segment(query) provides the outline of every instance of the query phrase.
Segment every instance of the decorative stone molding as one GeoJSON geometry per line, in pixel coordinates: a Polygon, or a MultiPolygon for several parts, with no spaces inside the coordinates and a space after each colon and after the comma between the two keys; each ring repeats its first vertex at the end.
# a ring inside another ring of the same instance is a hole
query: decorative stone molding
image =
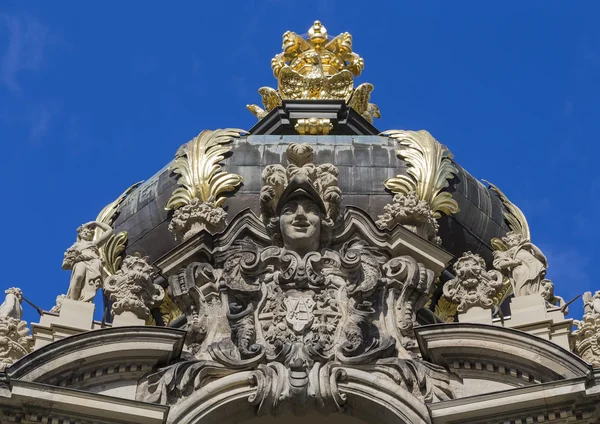
{"type": "Polygon", "coordinates": [[[180,187],[174,191],[165,208],[174,212],[169,228],[176,239],[180,238],[186,240],[204,229],[212,233],[220,232],[225,228],[227,213],[220,207],[226,200],[224,193],[234,191],[242,182],[241,176],[223,171],[221,163],[231,148],[230,144],[244,132],[244,130],[228,129],[214,131],[206,130],[190,141],[179,148],[176,154],[172,172],[179,175],[177,182],[180,187]]]}
{"type": "Polygon", "coordinates": [[[453,267],[456,277],[446,282],[443,288],[443,294],[454,303],[458,305],[456,310],[460,313],[464,313],[474,307],[480,307],[484,309],[492,309],[494,297],[500,292],[504,285],[503,278],[500,272],[494,270],[486,271],[486,265],[484,260],[478,255],[466,251],[455,263],[453,267]]]}
{"type": "Polygon", "coordinates": [[[596,291],[593,296],[591,292],[585,292],[583,296],[584,308],[584,312],[583,319],[573,321],[577,328],[572,334],[575,348],[574,351],[585,360],[596,368],[600,368],[600,291],[596,291]]]}
{"type": "MultiPolygon", "coordinates": [[[[309,145],[292,143],[287,148],[288,166],[270,165],[265,168],[260,199],[262,222],[245,217],[250,228],[239,227],[236,220],[225,232],[206,240],[214,247],[203,246],[205,261],[185,262],[169,276],[169,294],[188,319],[186,343],[190,358],[160,370],[144,379],[138,391],[138,400],[171,404],[185,403],[208,382],[235,378],[244,371],[256,388],[249,400],[259,413],[273,414],[285,405],[299,412],[310,406],[327,410],[342,410],[346,402],[337,386],[351,375],[376,375],[381,384],[398,393],[404,390],[421,403],[452,398],[450,379],[445,369],[419,360],[414,332],[417,313],[426,303],[433,288],[434,272],[409,254],[389,253],[379,244],[377,227],[366,217],[358,224],[349,218],[339,223],[341,195],[337,182],[337,168],[330,164],[314,164],[314,153],[309,145]],[[355,225],[354,233],[345,233],[355,225]]],[[[404,243],[416,238],[428,249],[438,249],[404,228],[384,231],[404,243]]],[[[415,249],[411,252],[416,256],[426,254],[415,249]]]]}
{"type": "Polygon", "coordinates": [[[32,342],[26,322],[21,320],[22,312],[21,304],[23,297],[21,290],[18,288],[10,288],[5,291],[6,297],[4,301],[0,306],[0,371],[2,371],[8,366],[12,364],[30,352],[32,348],[32,342]]]}
{"type": "MultiPolygon", "coordinates": [[[[518,232],[511,231],[500,239],[496,238],[492,240],[493,252],[494,257],[493,266],[511,281],[513,292],[516,297],[539,294],[546,300],[549,308],[555,308],[557,304],[562,307],[565,302],[561,297],[554,295],[554,284],[549,280],[545,278],[548,265],[546,257],[538,247],[518,232]]],[[[563,311],[566,315],[568,311],[565,307],[563,311]]]]}
{"type": "Polygon", "coordinates": [[[153,283],[153,277],[154,271],[151,265],[147,264],[147,258],[143,258],[138,255],[134,256],[128,255],[123,261],[121,268],[117,273],[107,278],[104,283],[104,292],[112,302],[112,312],[113,316],[118,316],[124,314],[132,314],[139,319],[145,321],[150,317],[150,309],[157,305],[164,297],[164,290],[158,285],[153,283]]]}
{"type": "Polygon", "coordinates": [[[379,227],[391,229],[396,225],[401,225],[418,235],[431,242],[437,245],[441,245],[441,239],[437,234],[439,229],[439,225],[431,209],[426,201],[420,200],[415,191],[411,191],[406,194],[395,194],[393,202],[384,206],[384,214],[379,216],[376,223],[379,227]]]}

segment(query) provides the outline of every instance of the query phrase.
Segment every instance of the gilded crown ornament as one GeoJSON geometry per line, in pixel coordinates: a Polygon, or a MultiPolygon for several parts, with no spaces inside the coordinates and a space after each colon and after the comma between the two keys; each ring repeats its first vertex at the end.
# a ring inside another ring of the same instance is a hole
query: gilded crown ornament
{"type": "MultiPolygon", "coordinates": [[[[262,87],[258,90],[261,96],[264,109],[255,104],[246,106],[260,120],[278,106],[282,105],[282,100],[343,100],[368,121],[372,123],[374,117],[380,118],[379,108],[374,104],[369,102],[371,93],[374,87],[369,83],[363,83],[354,89],[354,76],[359,76],[364,68],[364,60],[357,54],[352,51],[352,36],[346,32],[333,38],[329,37],[326,29],[319,21],[315,21],[309,31],[306,39],[293,32],[287,31],[283,36],[282,52],[276,55],[271,62],[273,73],[278,82],[278,88],[262,87]]],[[[313,133],[308,130],[300,133],[313,133]]]]}

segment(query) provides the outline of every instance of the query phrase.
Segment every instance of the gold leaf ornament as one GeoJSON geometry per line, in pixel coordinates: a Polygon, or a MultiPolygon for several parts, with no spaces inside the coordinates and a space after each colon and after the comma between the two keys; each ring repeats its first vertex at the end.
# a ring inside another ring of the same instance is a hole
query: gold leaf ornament
{"type": "MultiPolygon", "coordinates": [[[[519,234],[526,240],[531,240],[530,229],[526,218],[521,209],[511,202],[505,194],[495,185],[485,180],[481,180],[488,185],[489,189],[497,195],[501,202],[504,208],[503,216],[511,231],[519,234]]],[[[498,242],[493,239],[491,244],[495,247],[498,242]]],[[[503,247],[496,250],[505,250],[503,247]]]]}
{"type": "Polygon", "coordinates": [[[390,130],[380,134],[395,140],[400,146],[397,152],[398,156],[408,163],[407,175],[398,175],[385,181],[385,186],[394,193],[405,195],[412,191],[416,192],[419,199],[427,202],[432,210],[435,218],[439,219],[442,213],[449,215],[459,212],[458,203],[453,199],[451,193],[441,191],[449,185],[449,180],[453,178],[458,171],[452,161],[453,156],[447,147],[438,142],[430,133],[424,130],[416,131],[390,130]]]}
{"type": "MultiPolygon", "coordinates": [[[[105,276],[110,276],[115,274],[120,268],[122,261],[122,253],[125,249],[128,238],[127,232],[120,232],[111,236],[99,249],[101,259],[103,263],[103,269],[105,276]]],[[[105,206],[97,216],[96,221],[102,222],[112,226],[117,210],[128,196],[138,187],[143,183],[143,180],[132,185],[123,192],[117,199],[105,206]]],[[[99,238],[103,231],[101,228],[96,227],[94,236],[94,240],[99,238]]]]}
{"type": "Polygon", "coordinates": [[[221,206],[226,199],[224,193],[234,191],[242,182],[241,176],[223,171],[221,164],[226,154],[230,152],[232,141],[247,132],[237,129],[204,130],[192,140],[180,147],[176,155],[175,161],[171,168],[172,172],[179,175],[177,182],[180,187],[175,190],[166,205],[165,210],[176,210],[182,206],[187,205],[195,198],[203,202],[208,202],[217,207],[221,206]]]}

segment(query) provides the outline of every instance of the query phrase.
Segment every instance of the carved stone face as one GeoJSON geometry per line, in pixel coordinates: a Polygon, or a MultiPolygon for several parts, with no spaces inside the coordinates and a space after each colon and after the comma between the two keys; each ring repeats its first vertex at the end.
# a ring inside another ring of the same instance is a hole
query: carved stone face
{"type": "Polygon", "coordinates": [[[87,241],[92,241],[94,236],[94,230],[88,227],[84,227],[86,228],[82,228],[79,232],[79,235],[80,239],[87,241]]]}
{"type": "Polygon", "coordinates": [[[506,236],[502,239],[508,247],[513,247],[518,245],[522,242],[523,238],[520,234],[511,231],[506,234],[506,236]]]}
{"type": "Polygon", "coordinates": [[[475,258],[471,256],[465,256],[458,259],[454,267],[457,278],[458,276],[463,282],[463,286],[471,288],[478,285],[478,278],[481,274],[483,269],[480,262],[475,258]]]}
{"type": "Polygon", "coordinates": [[[296,252],[302,256],[309,252],[318,250],[319,246],[321,229],[321,214],[319,208],[315,202],[306,197],[299,197],[288,201],[282,209],[280,216],[280,228],[285,248],[296,252]]]}

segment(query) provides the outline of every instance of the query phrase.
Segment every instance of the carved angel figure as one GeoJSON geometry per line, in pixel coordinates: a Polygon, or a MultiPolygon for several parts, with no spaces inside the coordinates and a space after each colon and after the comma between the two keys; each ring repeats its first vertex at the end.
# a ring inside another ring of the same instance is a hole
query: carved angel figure
{"type": "Polygon", "coordinates": [[[96,294],[97,289],[101,287],[103,282],[102,265],[99,249],[110,237],[113,232],[112,228],[107,224],[97,221],[93,221],[82,225],[77,230],[78,233],[77,240],[65,253],[62,268],[66,270],[72,270],[72,274],[68,291],[66,297],[69,299],[87,302],[91,302],[96,294]],[[97,227],[103,230],[100,236],[94,240],[94,230],[97,227]]]}

